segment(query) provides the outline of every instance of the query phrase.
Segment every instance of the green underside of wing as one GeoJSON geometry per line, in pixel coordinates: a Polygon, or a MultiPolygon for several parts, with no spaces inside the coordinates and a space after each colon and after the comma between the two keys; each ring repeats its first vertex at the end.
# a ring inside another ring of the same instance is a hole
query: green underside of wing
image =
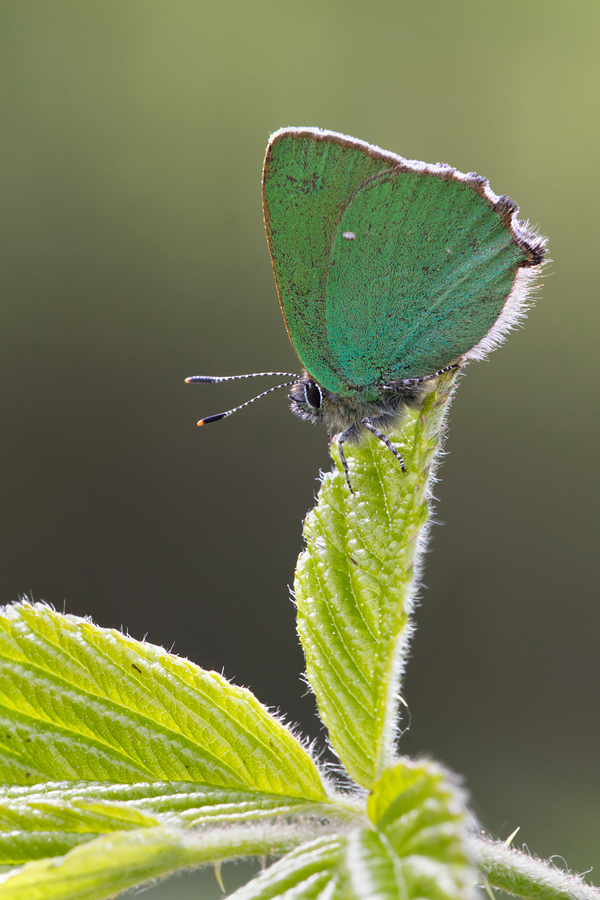
{"type": "Polygon", "coordinates": [[[519,265],[527,259],[498,214],[469,185],[432,174],[391,170],[390,159],[371,157],[365,149],[308,134],[289,132],[278,137],[270,148],[265,171],[265,200],[267,227],[282,306],[292,343],[304,367],[322,386],[339,395],[351,394],[354,390],[392,380],[433,373],[476,346],[494,325],[511,291],[519,265]]]}
{"type": "Polygon", "coordinates": [[[359,386],[435,372],[475,346],[487,334],[499,316],[512,287],[519,263],[526,258],[524,252],[513,242],[499,215],[467,185],[426,174],[387,172],[361,189],[343,213],[333,243],[326,289],[327,337],[332,367],[345,384],[359,386]],[[356,234],[354,239],[343,238],[344,233],[356,234]]]}
{"type": "Polygon", "coordinates": [[[389,167],[389,161],[373,159],[360,149],[340,145],[328,140],[317,140],[315,136],[289,133],[279,138],[271,147],[265,174],[265,215],[275,273],[283,311],[292,343],[304,367],[318,382],[334,392],[343,390],[343,381],[331,366],[327,333],[325,295],[327,274],[333,236],[342,211],[350,198],[368,178],[389,167]]]}

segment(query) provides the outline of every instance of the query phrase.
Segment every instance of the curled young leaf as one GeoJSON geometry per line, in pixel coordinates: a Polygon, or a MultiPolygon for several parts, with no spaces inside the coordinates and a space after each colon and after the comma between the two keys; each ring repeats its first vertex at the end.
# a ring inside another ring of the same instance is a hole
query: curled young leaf
{"type": "Polygon", "coordinates": [[[349,491],[334,443],[331,448],[338,466],[324,477],[316,506],[305,521],[306,550],[299,557],[295,582],[298,611],[298,629],[306,657],[308,679],[316,695],[320,714],[328,729],[331,743],[353,780],[368,788],[394,757],[394,742],[397,725],[399,684],[405,661],[416,578],[425,542],[435,461],[456,373],[444,374],[421,408],[408,411],[403,426],[391,439],[404,458],[407,474],[403,474],[388,448],[374,438],[358,448],[345,445],[354,494],[349,491]]]}

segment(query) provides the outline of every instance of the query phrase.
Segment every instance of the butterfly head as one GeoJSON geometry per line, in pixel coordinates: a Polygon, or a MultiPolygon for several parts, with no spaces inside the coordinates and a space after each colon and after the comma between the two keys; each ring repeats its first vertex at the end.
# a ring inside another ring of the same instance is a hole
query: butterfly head
{"type": "Polygon", "coordinates": [[[354,437],[365,433],[361,423],[367,417],[377,417],[382,425],[391,426],[395,424],[406,407],[423,398],[428,389],[420,384],[407,383],[394,385],[375,385],[352,388],[348,385],[344,397],[333,393],[321,385],[307,372],[301,379],[294,383],[289,394],[291,411],[297,416],[314,424],[324,423],[331,435],[351,429],[354,437]]]}
{"type": "Polygon", "coordinates": [[[305,375],[302,379],[293,385],[289,395],[292,411],[301,418],[316,423],[323,421],[325,404],[331,395],[327,390],[323,388],[309,375],[305,375]]]}

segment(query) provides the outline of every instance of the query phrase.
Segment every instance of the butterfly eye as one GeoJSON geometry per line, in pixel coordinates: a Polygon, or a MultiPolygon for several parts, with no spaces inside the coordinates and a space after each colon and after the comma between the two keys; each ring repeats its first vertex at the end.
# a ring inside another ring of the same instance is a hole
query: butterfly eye
{"type": "Polygon", "coordinates": [[[314,409],[319,409],[322,404],[322,396],[320,388],[316,383],[311,381],[304,385],[304,391],[306,403],[314,409]]]}

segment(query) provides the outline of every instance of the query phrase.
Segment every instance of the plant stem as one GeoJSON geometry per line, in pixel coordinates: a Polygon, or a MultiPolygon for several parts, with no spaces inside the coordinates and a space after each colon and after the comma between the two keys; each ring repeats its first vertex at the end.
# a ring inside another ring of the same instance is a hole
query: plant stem
{"type": "Polygon", "coordinates": [[[472,840],[471,847],[477,867],[486,875],[489,885],[526,900],[600,900],[600,890],[585,883],[580,875],[562,871],[550,863],[532,857],[524,852],[508,847],[502,842],[493,842],[477,838],[472,840]]]}

